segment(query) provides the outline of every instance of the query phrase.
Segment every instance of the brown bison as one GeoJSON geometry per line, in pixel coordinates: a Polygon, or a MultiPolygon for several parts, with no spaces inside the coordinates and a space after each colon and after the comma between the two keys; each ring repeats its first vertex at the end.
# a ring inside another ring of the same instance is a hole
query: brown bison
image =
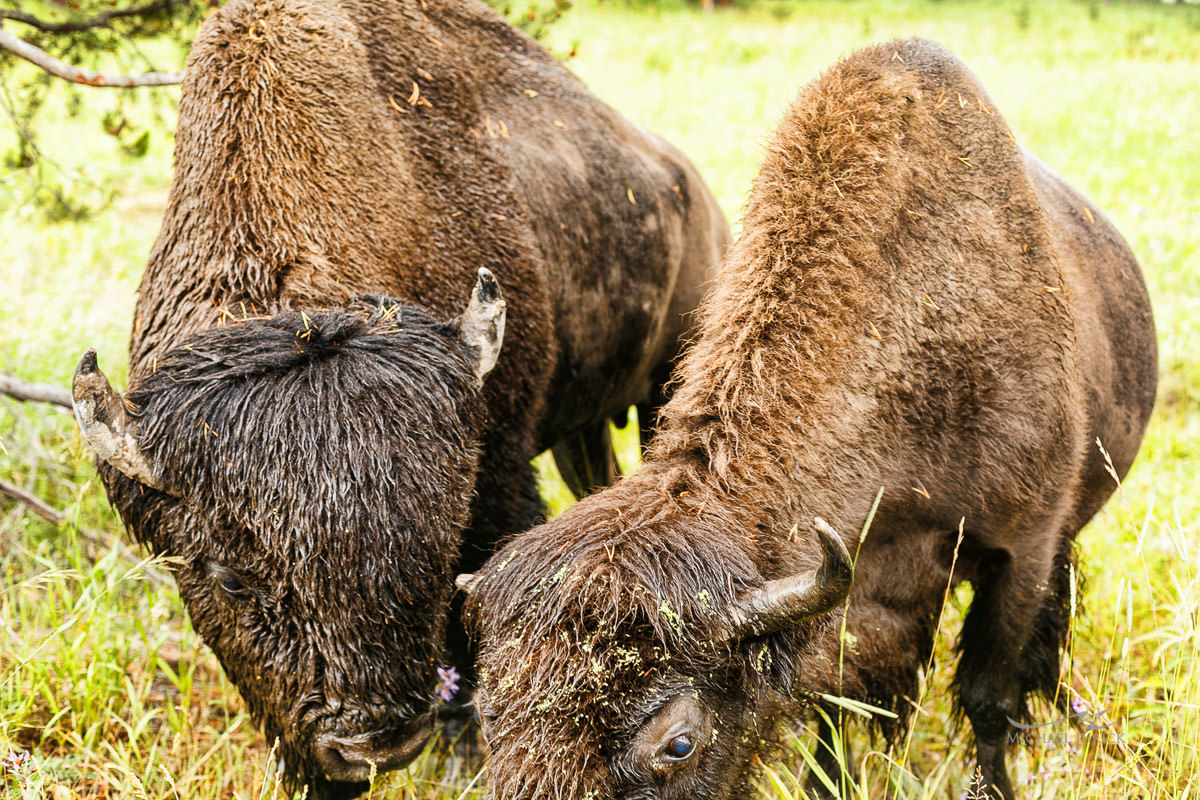
{"type": "Polygon", "coordinates": [[[99,456],[108,493],[135,537],[182,561],[177,581],[192,620],[283,754],[294,779],[322,797],[356,792],[369,773],[406,763],[426,742],[447,636],[459,669],[466,672],[465,637],[450,611],[455,569],[478,568],[500,536],[530,527],[542,511],[529,459],[555,444],[579,491],[606,479],[610,461],[605,422],[637,402],[651,418],[690,310],[728,241],[727,224],[695,170],[678,151],[615,114],[534,42],[475,0],[233,0],[204,24],[187,64],[168,209],[141,286],[131,344],[130,390],[124,399],[111,390],[91,355],[82,360],[74,391],[82,427],[99,456]]]}
{"type": "Polygon", "coordinates": [[[930,653],[936,618],[948,585],[969,580],[975,597],[961,635],[956,694],[974,729],[983,778],[992,796],[1014,796],[1004,763],[1006,735],[1030,692],[1056,695],[1066,621],[1073,538],[1115,488],[1094,442],[1100,438],[1121,474],[1134,459],[1155,395],[1156,352],[1151,314],[1139,268],[1121,237],[1094,206],[1017,145],[980,85],[952,55],[928,41],[901,41],[847,57],[804,90],[779,126],[745,211],[743,235],[727,255],[643,466],[637,474],[504,545],[476,576],[460,577],[480,645],[478,707],[491,751],[488,796],[497,800],[746,797],[751,766],[787,717],[839,694],[891,710],[901,727],[930,653]],[[865,541],[856,538],[881,487],[883,496],[865,541]]]}

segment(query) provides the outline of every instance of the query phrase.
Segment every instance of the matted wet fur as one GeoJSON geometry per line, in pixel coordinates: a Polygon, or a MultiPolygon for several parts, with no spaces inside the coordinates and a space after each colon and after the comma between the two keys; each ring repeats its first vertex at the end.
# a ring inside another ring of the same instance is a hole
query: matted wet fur
{"type": "MultiPolygon", "coordinates": [[[[436,321],[425,310],[371,297],[342,310],[305,314],[291,312],[202,332],[168,355],[127,397],[138,410],[140,442],[150,460],[173,465],[165,488],[187,499],[142,488],[118,473],[106,475],[111,484],[145,499],[133,506],[145,516],[127,518],[135,531],[154,530],[156,547],[184,561],[175,574],[196,631],[221,655],[227,675],[239,687],[269,681],[269,691],[243,691],[251,714],[280,740],[281,754],[302,753],[315,737],[357,724],[413,737],[430,721],[428,687],[393,681],[391,670],[363,671],[362,666],[384,658],[418,674],[442,660],[443,616],[428,630],[429,598],[443,597],[458,555],[458,531],[467,524],[467,510],[443,499],[470,495],[485,409],[454,325],[436,321]],[[357,694],[334,703],[314,687],[355,685],[357,694]],[[418,526],[435,540],[417,540],[403,532],[418,526]],[[316,617],[324,623],[305,634],[295,628],[316,617]],[[274,720],[281,715],[296,722],[281,728],[274,720]]],[[[333,797],[341,793],[315,775],[313,788],[333,797]]]]}
{"type": "Polygon", "coordinates": [[[471,496],[486,410],[455,323],[436,320],[426,310],[381,297],[368,297],[336,310],[255,318],[201,332],[170,353],[128,393],[143,452],[152,463],[169,464],[162,492],[146,487],[101,462],[101,473],[130,530],[183,563],[174,573],[193,624],[241,691],[251,713],[278,747],[294,785],[302,776],[312,797],[354,797],[366,787],[361,782],[331,780],[304,762],[314,742],[355,729],[381,733],[364,743],[383,759],[398,746],[419,752],[432,720],[428,683],[395,681],[396,672],[422,675],[444,661],[445,615],[430,615],[430,603],[445,603],[460,547],[459,533],[468,523],[468,509],[444,498],[471,496]]]}
{"type": "Polygon", "coordinates": [[[962,633],[956,686],[959,703],[974,727],[985,784],[993,796],[1014,796],[1004,763],[1007,717],[1021,718],[1029,691],[1056,695],[1072,539],[1115,488],[1094,441],[1102,440],[1119,475],[1131,466],[1153,403],[1156,375],[1154,328],[1139,267],[1124,242],[1099,211],[1016,143],[982,88],[953,56],[933,43],[912,39],[855,52],[804,89],[778,128],[750,197],[742,230],[701,310],[700,333],[676,372],[677,385],[640,472],[506,544],[467,585],[473,629],[481,639],[479,708],[491,751],[487,796],[493,800],[744,797],[757,759],[769,752],[781,723],[827,693],[876,704],[899,715],[883,732],[902,730],[947,586],[971,580],[976,596],[962,633]],[[881,487],[883,499],[859,554],[847,603],[830,613],[798,615],[760,636],[729,633],[765,588],[815,575],[823,516],[855,553],[858,533],[881,487]],[[844,607],[847,637],[837,636],[844,607]]]}
{"type": "MultiPolygon", "coordinates": [[[[728,242],[728,226],[693,166],[676,150],[602,104],[545,50],[476,0],[232,0],[205,21],[190,55],[181,99],[173,181],[167,210],[141,285],[130,347],[130,397],[139,409],[132,421],[151,438],[128,450],[149,460],[143,475],[161,476],[166,493],[102,464],[105,487],[134,536],[160,552],[188,559],[179,586],[192,620],[280,749],[290,783],[323,798],[359,792],[369,763],[384,770],[410,760],[428,732],[440,664],[454,663],[469,685],[471,662],[452,601],[452,570],[478,567],[502,535],[529,527],[542,512],[529,459],[555,445],[579,492],[610,478],[606,422],[636,404],[651,418],[701,289],[728,242]],[[447,343],[483,266],[495,275],[507,303],[507,328],[497,364],[480,390],[457,373],[473,347],[447,343]],[[404,309],[401,329],[387,336],[362,330],[353,297],[382,294],[404,309]],[[357,342],[404,352],[369,358],[330,332],[347,329],[357,342]],[[409,371],[390,400],[392,374],[366,375],[393,357],[409,371]],[[226,582],[244,592],[233,612],[226,582]]],[[[84,377],[96,381],[94,358],[84,377]]]]}

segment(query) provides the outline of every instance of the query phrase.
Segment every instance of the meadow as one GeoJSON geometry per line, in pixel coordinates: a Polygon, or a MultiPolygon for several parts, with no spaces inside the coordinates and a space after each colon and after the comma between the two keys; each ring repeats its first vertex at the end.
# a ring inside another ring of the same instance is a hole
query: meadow
{"type": "MultiPolygon", "coordinates": [[[[1161,375],[1158,402],[1141,454],[1120,491],[1080,537],[1080,584],[1063,682],[1106,738],[1053,723],[1042,740],[1014,747],[1011,764],[1024,798],[1186,798],[1200,795],[1200,358],[1200,5],[1054,0],[761,0],[708,12],[677,3],[584,1],[552,27],[547,42],[596,93],[636,122],[670,139],[693,159],[734,222],[772,127],[800,86],[854,47],[915,34],[939,41],[961,56],[982,81],[1018,139],[1092,198],[1125,234],[1144,268],[1158,324],[1161,375]]],[[[256,730],[214,659],[191,629],[164,564],[127,543],[68,412],[0,399],[0,478],[34,493],[65,513],[66,524],[52,525],[22,505],[0,499],[0,795],[21,798],[280,798],[271,746],[256,730]]],[[[0,370],[66,387],[80,352],[94,345],[115,385],[123,385],[134,294],[164,206],[170,178],[170,138],[157,134],[143,160],[115,154],[96,121],[111,96],[89,98],[98,111],[42,119],[45,152],[58,162],[51,177],[100,209],[87,219],[49,222],[24,174],[0,172],[0,370]]],[[[970,796],[970,726],[956,724],[950,699],[954,641],[970,589],[949,593],[910,732],[894,745],[870,739],[858,725],[845,762],[856,798],[952,798],[970,796]]],[[[370,796],[456,800],[481,796],[487,773],[479,757],[455,758],[435,743],[410,769],[379,777],[370,796]]],[[[814,736],[802,725],[790,737],[785,758],[762,771],[759,796],[768,800],[800,799],[814,736]]],[[[568,500],[545,458],[539,460],[546,500],[555,512],[568,500]]],[[[171,115],[135,100],[129,113],[171,115]]],[[[621,457],[632,469],[637,453],[626,436],[621,457]]]]}

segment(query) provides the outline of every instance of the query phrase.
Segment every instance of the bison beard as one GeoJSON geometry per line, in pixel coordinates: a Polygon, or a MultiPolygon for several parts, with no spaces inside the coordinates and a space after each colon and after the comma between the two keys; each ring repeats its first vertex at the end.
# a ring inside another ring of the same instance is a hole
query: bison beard
{"type": "MultiPolygon", "coordinates": [[[[473,578],[459,577],[480,647],[478,703],[491,749],[488,797],[497,800],[719,800],[747,796],[752,769],[786,719],[831,694],[858,699],[897,713],[882,733],[902,731],[947,586],[969,580],[976,591],[961,634],[957,701],[974,729],[985,791],[995,799],[1015,796],[1004,762],[1008,719],[1025,716],[1030,692],[1065,704],[1058,682],[1075,535],[1114,490],[1095,440],[1100,439],[1122,476],[1134,459],[1154,400],[1156,357],[1153,322],[1138,265],[1118,233],[1089,202],[1016,144],[982,88],[951,53],[916,39],[855,52],[805,89],[780,124],[748,203],[742,231],[700,313],[700,332],[676,372],[676,387],[640,472],[507,543],[473,578]],[[828,518],[849,544],[881,495],[870,533],[861,543],[849,592],[820,592],[839,571],[820,574],[833,555],[815,515],[828,518]],[[761,592],[787,577],[811,590],[801,603],[761,592]]],[[[825,757],[826,770],[836,781],[840,765],[825,757]]]]}

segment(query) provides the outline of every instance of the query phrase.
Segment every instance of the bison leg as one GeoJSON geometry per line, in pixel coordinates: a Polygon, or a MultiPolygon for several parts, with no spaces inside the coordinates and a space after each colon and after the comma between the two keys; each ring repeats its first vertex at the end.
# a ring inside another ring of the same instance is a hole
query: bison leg
{"type": "Polygon", "coordinates": [[[608,422],[604,421],[586,428],[576,435],[559,442],[552,449],[555,462],[565,483],[576,497],[580,498],[614,482],[619,473],[614,454],[608,422]]]}
{"type": "Polygon", "coordinates": [[[814,756],[817,766],[834,784],[836,791],[832,794],[826,785],[818,776],[816,770],[810,768],[806,782],[807,795],[816,798],[841,798],[849,796],[850,766],[853,762],[848,743],[845,737],[845,726],[839,712],[834,711],[832,716],[828,716],[824,713],[818,714],[817,746],[814,756]]]}
{"type": "Polygon", "coordinates": [[[641,446],[643,455],[656,426],[658,417],[658,412],[661,405],[665,401],[660,393],[654,403],[644,403],[636,405],[638,418],[641,446]]]}
{"type": "Polygon", "coordinates": [[[1006,752],[1008,740],[1014,729],[1010,720],[1021,720],[1024,715],[1024,680],[1029,646],[1042,609],[1050,593],[1048,582],[1054,561],[1053,544],[1057,536],[1038,541],[1049,541],[1051,553],[1035,547],[1024,553],[996,552],[975,580],[975,597],[963,627],[960,645],[961,655],[956,677],[960,703],[975,732],[978,763],[988,797],[1013,800],[1015,794],[1006,769],[1006,752]]]}
{"type": "Polygon", "coordinates": [[[1071,616],[1071,588],[1073,565],[1073,537],[1065,534],[1060,540],[1049,582],[1049,590],[1037,614],[1030,639],[1023,653],[1020,673],[1023,694],[1038,693],[1051,702],[1061,713],[1069,710],[1069,695],[1059,689],[1062,653],[1065,647],[1071,616]]]}
{"type": "MultiPolygon", "coordinates": [[[[497,438],[484,452],[476,482],[476,497],[469,529],[465,533],[458,563],[451,575],[477,572],[495,551],[500,540],[514,533],[525,530],[542,521],[544,509],[530,460],[536,452],[526,433],[519,433],[512,439],[497,438]]],[[[462,620],[464,593],[456,592],[452,597],[446,637],[448,664],[455,666],[460,674],[458,695],[438,716],[468,720],[473,714],[470,703],[476,683],[474,649],[462,620]]]]}

